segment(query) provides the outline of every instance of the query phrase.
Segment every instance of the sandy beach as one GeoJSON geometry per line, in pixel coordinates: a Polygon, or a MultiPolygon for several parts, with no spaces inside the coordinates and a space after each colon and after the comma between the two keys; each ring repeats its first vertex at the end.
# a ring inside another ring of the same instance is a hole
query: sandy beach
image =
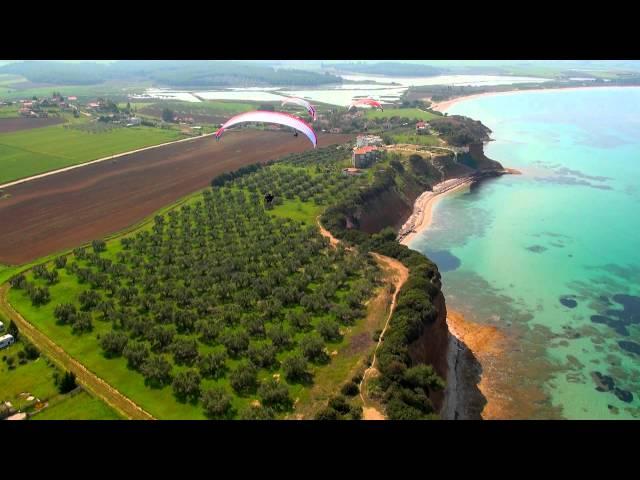
{"type": "MultiPolygon", "coordinates": [[[[479,376],[477,387],[485,398],[487,402],[481,413],[482,419],[498,419],[507,414],[505,402],[501,400],[491,379],[493,360],[500,354],[504,337],[496,327],[484,325],[467,320],[462,313],[447,308],[447,323],[451,338],[448,360],[449,368],[448,388],[442,414],[445,419],[458,418],[462,419],[473,418],[479,409],[474,395],[473,388],[478,379],[474,374],[479,376]],[[465,369],[472,369],[479,362],[481,372],[466,372],[465,369]],[[475,357],[475,361],[468,357],[469,353],[475,357]],[[473,409],[476,412],[474,416],[470,416],[473,409]],[[460,364],[462,371],[457,368],[460,364]]],[[[432,191],[426,191],[415,200],[413,212],[398,234],[399,242],[407,246],[416,235],[425,230],[431,225],[434,205],[447,195],[465,188],[478,179],[474,177],[465,177],[452,179],[436,184],[432,191]]],[[[516,174],[521,172],[504,169],[509,173],[516,174]]]]}
{"type": "Polygon", "coordinates": [[[435,111],[444,112],[456,104],[465,101],[477,98],[489,96],[508,95],[523,93],[547,93],[557,91],[565,91],[589,89],[595,89],[593,88],[604,89],[633,88],[640,88],[637,86],[585,86],[581,87],[551,88],[527,89],[518,89],[506,91],[487,92],[458,97],[445,101],[432,103],[430,108],[435,111]]]}
{"type": "Polygon", "coordinates": [[[432,215],[433,209],[437,202],[446,195],[462,189],[472,183],[476,179],[471,177],[449,179],[437,184],[433,187],[433,191],[426,191],[417,198],[414,204],[413,213],[401,228],[398,234],[398,239],[401,244],[408,245],[415,236],[430,226],[432,219],[432,215]]]}

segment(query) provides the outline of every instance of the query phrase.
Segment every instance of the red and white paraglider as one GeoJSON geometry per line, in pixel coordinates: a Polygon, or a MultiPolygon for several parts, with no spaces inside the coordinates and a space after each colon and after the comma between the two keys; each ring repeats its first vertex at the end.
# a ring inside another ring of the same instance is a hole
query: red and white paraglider
{"type": "Polygon", "coordinates": [[[287,126],[306,135],[316,149],[317,143],[317,137],[311,126],[301,119],[293,115],[281,112],[261,111],[253,111],[240,114],[233,117],[223,124],[215,134],[215,138],[219,139],[223,132],[230,127],[242,123],[252,122],[277,124],[287,126]]]}
{"type": "Polygon", "coordinates": [[[314,106],[309,102],[301,98],[293,97],[288,97],[283,100],[281,105],[283,106],[287,104],[293,104],[301,106],[305,108],[315,122],[317,118],[316,110],[314,106]]]}
{"type": "Polygon", "coordinates": [[[357,99],[353,100],[349,106],[349,109],[362,106],[368,106],[374,108],[380,108],[381,111],[384,111],[381,103],[373,99],[369,98],[360,98],[362,99],[357,99]]]}

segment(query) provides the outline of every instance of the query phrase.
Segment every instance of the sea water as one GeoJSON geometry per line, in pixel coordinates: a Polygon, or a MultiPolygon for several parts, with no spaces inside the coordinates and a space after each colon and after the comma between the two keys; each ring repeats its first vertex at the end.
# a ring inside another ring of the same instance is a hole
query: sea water
{"type": "Polygon", "coordinates": [[[462,192],[443,198],[435,207],[431,228],[414,239],[410,246],[426,254],[440,266],[448,306],[464,313],[468,320],[496,326],[512,343],[491,369],[492,375],[500,376],[501,396],[511,402],[515,417],[538,418],[599,419],[640,418],[640,88],[595,88],[562,91],[532,92],[481,97],[460,102],[447,111],[449,115],[460,114],[480,120],[492,130],[492,141],[484,148],[487,156],[523,173],[489,180],[462,192]]]}

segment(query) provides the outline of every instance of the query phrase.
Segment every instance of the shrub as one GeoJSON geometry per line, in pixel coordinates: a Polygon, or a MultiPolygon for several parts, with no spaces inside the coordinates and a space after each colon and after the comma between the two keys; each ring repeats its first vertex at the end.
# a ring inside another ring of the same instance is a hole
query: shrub
{"type": "Polygon", "coordinates": [[[295,354],[287,358],[282,362],[282,366],[286,379],[292,381],[306,381],[310,375],[307,369],[307,361],[301,354],[295,354]]]}
{"type": "Polygon", "coordinates": [[[342,394],[348,396],[356,396],[359,392],[359,388],[357,384],[353,382],[348,382],[342,386],[341,391],[342,394]]]}
{"type": "Polygon", "coordinates": [[[100,344],[103,350],[104,350],[108,357],[118,356],[122,354],[128,342],[129,338],[124,332],[110,331],[102,336],[100,339],[100,344]]]}
{"type": "Polygon", "coordinates": [[[170,375],[172,367],[170,363],[160,355],[154,355],[144,361],[141,367],[141,373],[145,376],[145,381],[153,386],[161,387],[170,381],[170,375]]]}
{"type": "Polygon", "coordinates": [[[240,412],[240,420],[271,420],[275,418],[275,413],[273,409],[266,407],[255,405],[249,405],[240,412]]]}
{"type": "Polygon", "coordinates": [[[230,373],[229,378],[230,383],[233,389],[240,394],[245,394],[255,390],[257,386],[257,370],[254,365],[247,361],[243,361],[230,373]]]}
{"type": "Polygon", "coordinates": [[[214,387],[208,390],[202,395],[201,400],[202,401],[205,413],[209,418],[216,419],[222,419],[227,418],[230,416],[232,404],[231,402],[232,398],[222,387],[214,387]]]}
{"type": "Polygon", "coordinates": [[[293,403],[286,385],[272,378],[262,382],[258,390],[258,395],[263,405],[270,407],[277,411],[281,411],[290,409],[293,403]]]}
{"type": "Polygon", "coordinates": [[[201,378],[199,373],[195,370],[186,370],[188,371],[179,372],[175,377],[172,383],[174,393],[179,399],[184,400],[190,399],[194,401],[197,400],[200,395],[200,388],[201,378]]]}
{"type": "Polygon", "coordinates": [[[65,394],[71,391],[77,387],[76,378],[75,373],[68,371],[62,377],[58,386],[59,391],[61,394],[65,394]]]}
{"type": "Polygon", "coordinates": [[[199,356],[197,364],[201,374],[205,377],[210,378],[216,378],[220,376],[224,373],[226,366],[227,355],[224,347],[219,347],[215,350],[203,355],[199,356]]]}

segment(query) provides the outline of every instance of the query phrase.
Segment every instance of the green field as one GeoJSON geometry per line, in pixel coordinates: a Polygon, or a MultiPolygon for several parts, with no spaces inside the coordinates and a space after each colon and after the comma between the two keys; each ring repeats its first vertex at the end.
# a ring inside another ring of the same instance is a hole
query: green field
{"type": "Polygon", "coordinates": [[[193,102],[171,101],[155,101],[146,104],[140,103],[136,104],[137,111],[144,115],[150,115],[150,110],[155,118],[159,118],[162,109],[167,108],[182,115],[221,115],[228,116],[234,114],[255,110],[261,103],[257,102],[215,101],[210,100],[197,103],[193,102]]]}
{"type": "Polygon", "coordinates": [[[65,128],[65,125],[56,125],[50,127],[0,134],[0,184],[14,180],[61,168],[86,162],[111,155],[148,146],[173,141],[184,137],[176,130],[142,127],[118,128],[100,133],[91,133],[72,128],[65,128]]]}
{"type": "Polygon", "coordinates": [[[434,146],[441,145],[441,142],[439,138],[433,135],[418,135],[414,133],[401,133],[397,134],[390,134],[395,143],[400,144],[408,144],[430,146],[434,146]]]}
{"type": "Polygon", "coordinates": [[[23,365],[19,365],[17,355],[19,351],[23,350],[22,342],[18,342],[0,352],[0,357],[14,356],[15,369],[10,369],[4,359],[0,364],[0,401],[10,401],[16,409],[26,408],[28,404],[25,397],[19,395],[27,392],[42,400],[46,400],[59,394],[54,382],[55,367],[48,364],[45,358],[41,357],[35,360],[29,361],[23,365]]]}
{"type": "Polygon", "coordinates": [[[21,89],[16,89],[9,87],[17,81],[12,81],[4,85],[0,85],[0,100],[14,100],[34,97],[46,97],[51,95],[53,91],[59,92],[64,96],[76,96],[81,100],[88,100],[95,99],[99,97],[126,97],[127,94],[136,93],[142,93],[147,88],[152,86],[151,82],[121,83],[123,82],[106,82],[101,84],[91,85],[54,85],[50,86],[21,89]]]}
{"type": "MultiPolygon", "coordinates": [[[[329,155],[322,151],[309,153],[315,158],[291,157],[288,161],[239,178],[223,189],[214,189],[214,203],[211,196],[195,195],[175,211],[180,218],[202,208],[202,200],[221,214],[209,224],[201,219],[193,223],[191,228],[210,228],[216,235],[207,237],[214,248],[216,236],[221,234],[219,249],[211,258],[245,258],[253,248],[258,257],[251,263],[263,264],[264,275],[277,275],[279,263],[260,263],[263,255],[273,255],[273,248],[309,263],[314,276],[309,278],[304,295],[326,295],[331,307],[322,308],[290,304],[265,321],[266,332],[285,320],[291,312],[308,312],[312,327],[322,321],[337,322],[332,309],[348,308],[346,302],[354,288],[371,295],[373,285],[364,288],[365,277],[371,282],[376,269],[364,257],[325,249],[315,227],[315,220],[330,196],[343,197],[365,179],[341,176],[340,171],[345,153],[334,149],[329,155]],[[289,242],[284,250],[277,242],[268,247],[259,231],[266,229],[274,236],[282,229],[288,234],[281,240],[289,242]],[[261,191],[273,191],[279,199],[274,208],[266,212],[261,205],[261,191]],[[341,281],[333,278],[340,270],[347,273],[341,281]]],[[[78,268],[93,268],[92,263],[97,257],[84,258],[73,254],[66,265],[75,267],[57,269],[59,280],[48,287],[52,300],[44,306],[33,306],[24,290],[10,289],[9,300],[30,321],[88,368],[158,418],[205,419],[202,405],[197,401],[181,401],[176,398],[170,383],[154,387],[148,386],[142,373],[129,367],[124,357],[106,358],[98,340],[114,329],[114,324],[96,311],[92,313],[92,331],[75,334],[69,326],[57,323],[54,313],[56,305],[65,303],[76,304],[80,295],[89,285],[79,283],[78,268]]],[[[313,329],[300,329],[286,323],[286,329],[293,335],[290,347],[278,351],[274,366],[258,368],[259,383],[278,375],[287,387],[290,398],[306,404],[315,401],[309,393],[310,384],[305,381],[284,381],[286,373],[279,364],[298,350],[297,344],[307,337],[313,329]]],[[[363,355],[352,355],[347,358],[336,357],[340,369],[328,374],[326,362],[309,357],[308,371],[322,381],[318,385],[332,385],[335,392],[340,386],[335,384],[349,378],[337,378],[352,372],[363,355]]],[[[201,391],[217,386],[231,394],[235,415],[256,399],[256,392],[238,393],[226,374],[219,378],[202,378],[201,391]]],[[[132,257],[128,247],[118,238],[107,242],[107,250],[100,254],[101,261],[122,262],[137,262],[136,257],[151,262],[156,257],[145,255],[132,257]]],[[[362,328],[350,323],[340,327],[342,335],[324,338],[326,352],[340,352],[348,346],[354,333],[361,332],[362,328]]],[[[159,224],[155,221],[125,236],[139,249],[156,230],[159,224]]],[[[203,342],[196,331],[180,331],[176,338],[196,340],[200,356],[219,348],[214,344],[203,342]]],[[[171,364],[172,376],[193,368],[181,363],[171,355],[172,350],[152,350],[171,364]]],[[[229,332],[242,332],[254,308],[252,301],[242,309],[242,316],[229,332]]],[[[241,365],[247,353],[230,354],[226,361],[227,372],[241,365]]],[[[109,302],[118,302],[118,298],[97,285],[95,290],[109,302]]],[[[250,345],[271,344],[263,336],[251,337],[250,345]]],[[[29,282],[44,286],[31,270],[26,276],[29,282]]],[[[233,302],[243,302],[244,289],[235,292],[233,302]]],[[[128,315],[143,320],[148,316],[137,309],[128,315]]],[[[212,283],[214,299],[220,286],[212,283]]],[[[215,308],[232,308],[226,301],[215,308]]],[[[155,303],[169,301],[164,294],[155,303]]],[[[193,253],[206,251],[201,248],[188,250],[193,253]]],[[[200,241],[194,231],[192,241],[200,241]]],[[[165,215],[165,223],[173,217],[165,215]]],[[[176,291],[174,286],[166,292],[176,291]]]]}
{"type": "Polygon", "coordinates": [[[116,412],[103,402],[90,396],[87,392],[81,390],[71,394],[60,396],[58,401],[53,401],[44,409],[40,412],[34,415],[31,419],[36,420],[114,420],[123,419],[116,412]]]}
{"type": "Polygon", "coordinates": [[[366,111],[365,118],[371,119],[382,118],[388,118],[397,117],[427,121],[437,117],[437,115],[415,108],[408,108],[404,109],[396,108],[388,108],[383,111],[376,109],[371,109],[366,111]]]}
{"type": "MultiPolygon", "coordinates": [[[[21,340],[0,352],[1,361],[0,365],[0,402],[9,401],[16,410],[31,413],[35,411],[37,401],[50,404],[33,418],[41,419],[79,419],[83,418],[92,419],[116,419],[120,416],[103,402],[80,390],[63,395],[59,393],[55,383],[55,375],[59,370],[45,358],[40,356],[34,360],[20,359],[20,354],[24,349],[24,342],[21,340]],[[7,357],[12,357],[14,368],[10,368],[7,357]],[[27,400],[30,395],[35,397],[34,401],[27,400]]],[[[0,315],[0,319],[7,325],[8,321],[0,315]]]]}
{"type": "Polygon", "coordinates": [[[18,110],[19,110],[19,106],[14,104],[15,105],[10,105],[0,106],[0,118],[15,118],[19,117],[18,110]]]}

